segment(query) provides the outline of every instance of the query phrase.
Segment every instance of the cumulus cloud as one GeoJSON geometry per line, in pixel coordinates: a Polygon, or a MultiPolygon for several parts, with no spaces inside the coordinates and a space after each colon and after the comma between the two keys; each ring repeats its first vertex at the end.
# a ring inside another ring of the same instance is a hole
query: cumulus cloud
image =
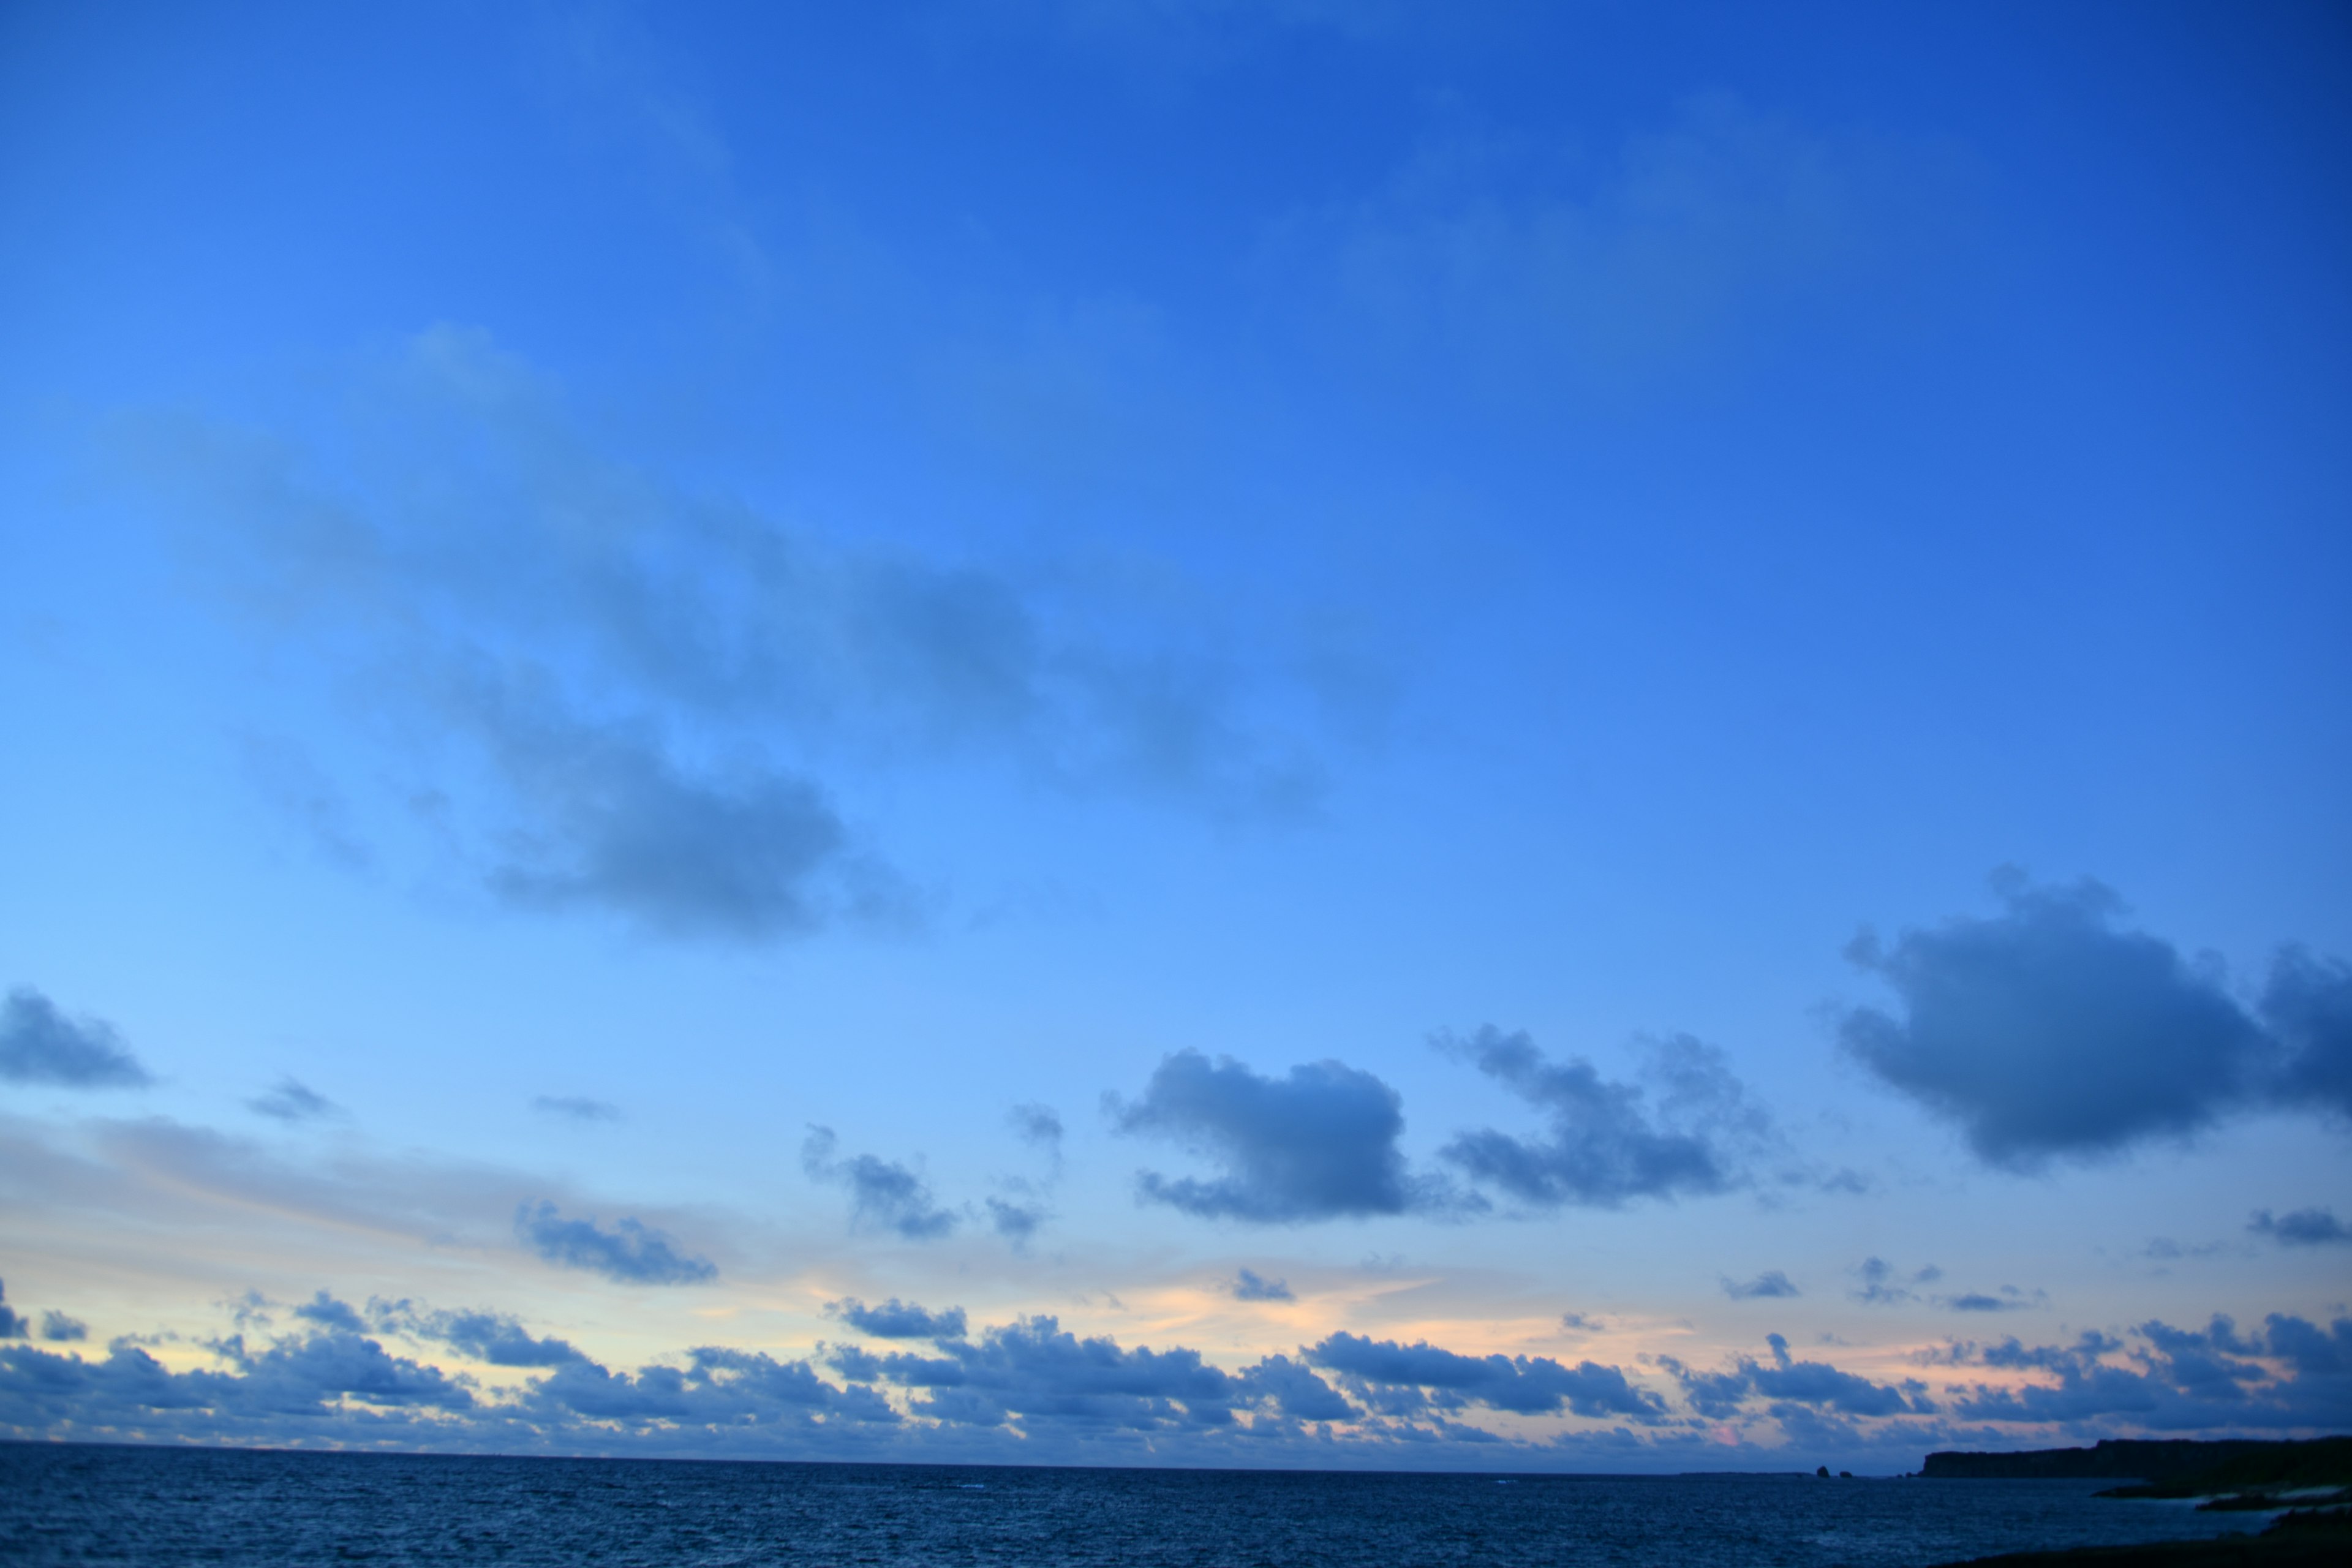
{"type": "Polygon", "coordinates": [[[2054,1158],[2098,1158],[2154,1137],[2186,1137],[2240,1107],[2266,1104],[2352,1113],[2352,971],[2290,948],[2279,957],[2256,1014],[2231,996],[2219,965],[2192,963],[2164,940],[2120,928],[2121,902],[2096,881],[2042,888],[2008,870],[1994,879],[2005,912],[1992,919],[1956,918],[1931,931],[1905,931],[1890,948],[1866,931],[1847,949],[1853,962],[1881,977],[1901,998],[1902,1016],[1871,1006],[1848,1010],[1838,1026],[1843,1049],[1887,1084],[1958,1125],[1973,1151],[1990,1164],[2032,1170],[2054,1158]]]}
{"type": "Polygon", "coordinates": [[[2255,1211],[2248,1228],[2257,1234],[2268,1236],[2289,1247],[2308,1247],[2352,1243],[2352,1226],[2347,1226],[2336,1217],[2331,1209],[2315,1207],[2294,1211],[2274,1218],[2270,1209],[2255,1211]]]}
{"type": "Polygon", "coordinates": [[[1295,1301],[1296,1296],[1285,1280],[1264,1279],[1247,1267],[1239,1269],[1229,1289],[1234,1300],[1248,1302],[1295,1301]]]}
{"type": "Polygon", "coordinates": [[[282,1077],[268,1092],[246,1101],[247,1108],[257,1113],[283,1121],[291,1122],[332,1119],[343,1115],[341,1108],[292,1077],[282,1077]]]}
{"type": "Polygon", "coordinates": [[[364,1332],[368,1326],[356,1309],[320,1289],[310,1302],[299,1304],[293,1310],[296,1317],[328,1329],[356,1332],[364,1332]]]}
{"type": "Polygon", "coordinates": [[[541,1114],[563,1120],[583,1122],[611,1121],[620,1120],[621,1112],[617,1106],[606,1101],[582,1096],[541,1096],[533,1097],[531,1109],[541,1114]]]}
{"type": "Polygon", "coordinates": [[[563,1267],[588,1270],[623,1283],[663,1285],[701,1283],[717,1278],[718,1269],[709,1260],[683,1254],[670,1237],[631,1217],[624,1217],[607,1230],[592,1218],[563,1219],[553,1204],[542,1201],[535,1205],[525,1203],[517,1211],[515,1226],[518,1236],[542,1258],[563,1267]]]}
{"type": "Polygon", "coordinates": [[[1428,1407],[1456,1408],[1469,1403],[1524,1415],[1551,1414],[1565,1409],[1587,1417],[1617,1417],[1645,1424],[1664,1417],[1665,1407],[1661,1397],[1631,1383],[1621,1369],[1584,1361],[1570,1368],[1549,1357],[1468,1356],[1420,1342],[1410,1345],[1360,1337],[1342,1330],[1302,1352],[1310,1364],[1336,1373],[1374,1406],[1400,1413],[1428,1407]]]}
{"type": "Polygon", "coordinates": [[[30,1331],[30,1321],[6,1305],[5,1301],[5,1283],[0,1281],[0,1338],[26,1338],[30,1331]]]}
{"type": "Polygon", "coordinates": [[[1658,1364],[1676,1378],[1690,1406],[1709,1418],[1720,1419],[1738,1414],[1755,1397],[1770,1402],[1776,1417],[1792,1406],[1848,1416],[1875,1417],[1933,1414],[1937,1408],[1923,1383],[1910,1379],[1898,1385],[1879,1384],[1826,1363],[1794,1360],[1782,1334],[1767,1335],[1769,1362],[1740,1355],[1727,1371],[1699,1372],[1671,1357],[1658,1357],[1658,1364]]]}
{"type": "Polygon", "coordinates": [[[1051,1215],[1043,1205],[992,1196],[985,1200],[984,1207],[992,1226],[998,1235],[1013,1244],[1016,1251],[1023,1247],[1051,1215]]]}
{"type": "Polygon", "coordinates": [[[1721,1287],[1726,1295],[1735,1300],[1790,1298],[1800,1295],[1801,1291],[1781,1270],[1765,1270],[1746,1282],[1735,1280],[1727,1276],[1721,1279],[1721,1287]]]}
{"type": "Polygon", "coordinates": [[[1545,1058],[1527,1034],[1486,1026],[1466,1040],[1441,1037],[1440,1047],[1468,1060],[1549,1118],[1546,1132],[1527,1138],[1487,1128],[1459,1134],[1440,1153],[1471,1178],[1533,1206],[1618,1206],[1633,1200],[1720,1192],[1743,1180],[1742,1156],[1770,1135],[1769,1121],[1729,1071],[1721,1052],[1685,1035],[1648,1044],[1643,1070],[1649,1087],[1607,1081],[1582,1058],[1555,1065],[1545,1058]]]}
{"type": "Polygon", "coordinates": [[[878,1306],[869,1306],[853,1297],[828,1304],[825,1310],[869,1337],[889,1340],[926,1339],[953,1341],[964,1338],[967,1329],[966,1314],[960,1306],[934,1313],[912,1302],[902,1302],[894,1297],[878,1306]]]}
{"type": "Polygon", "coordinates": [[[1231,1058],[1210,1058],[1187,1049],[1165,1058],[1138,1100],[1106,1099],[1118,1131],[1171,1140],[1219,1169],[1213,1178],[1175,1177],[1146,1170],[1137,1178],[1139,1197],[1198,1215],[1260,1223],[1294,1223],[1401,1213],[1440,1205],[1441,1189],[1409,1173],[1398,1143],[1404,1125],[1400,1095],[1374,1075],[1331,1059],[1296,1066],[1284,1078],[1263,1077],[1231,1058]]]}
{"type": "MultiPolygon", "coordinates": [[[[410,797],[434,800],[434,842],[457,847],[492,893],[525,909],[601,911],[664,933],[766,939],[845,920],[912,918],[921,900],[852,826],[817,763],[1004,763],[1052,788],[1131,792],[1219,815],[1296,811],[1319,792],[1317,689],[1281,678],[1282,659],[1231,657],[1205,617],[1098,602],[1109,586],[1077,575],[1019,574],[789,526],[730,499],[690,493],[615,457],[610,433],[583,429],[558,386],[483,333],[444,325],[354,373],[354,384],[260,433],[196,416],[154,416],[123,424],[114,468],[186,517],[204,578],[246,626],[292,640],[441,742],[397,761],[415,776],[381,804],[395,818],[410,797]]],[[[294,805],[341,793],[323,776],[306,780],[294,805]]]]}
{"type": "Polygon", "coordinates": [[[2252,1430],[2340,1429],[2352,1419],[2352,1320],[2339,1318],[2324,1329],[2296,1315],[2273,1313],[2260,1329],[2241,1332],[2232,1318],[2216,1314],[2203,1330],[2181,1330],[2156,1319],[2135,1327],[2126,1340],[2088,1334],[2073,1346],[2026,1346],[2013,1338],[1957,1358],[1990,1368],[2040,1374],[2026,1383],[1978,1384],[1953,1404],[1954,1414],[1968,1419],[2063,1424],[2081,1429],[2119,1421],[2145,1429],[2184,1433],[2219,1426],[2252,1430]]]}
{"type": "Polygon", "coordinates": [[[83,1089],[144,1087],[153,1080],[110,1025],[93,1017],[68,1018],[39,990],[21,985],[12,989],[0,1011],[0,1078],[12,1082],[83,1089]]]}
{"type": "Polygon", "coordinates": [[[313,1304],[326,1308],[322,1313],[307,1307],[295,1309],[297,1317],[353,1332],[365,1328],[446,1346],[471,1359],[494,1366],[526,1369],[552,1369],[588,1360],[576,1347],[556,1336],[534,1337],[516,1317],[484,1310],[430,1310],[404,1300],[371,1299],[362,1322],[360,1312],[320,1291],[313,1304]]]}
{"type": "Polygon", "coordinates": [[[838,1139],[830,1128],[812,1126],[803,1144],[803,1171],[812,1181],[845,1186],[851,1194],[853,1223],[863,1228],[884,1230],[913,1241],[935,1240],[952,1232],[960,1223],[960,1215],[937,1205],[927,1184],[908,1166],[866,1153],[842,1158],[837,1156],[838,1139]]]}
{"type": "Polygon", "coordinates": [[[75,1342],[86,1341],[88,1337],[88,1324],[58,1310],[51,1309],[43,1311],[39,1336],[44,1340],[54,1342],[75,1342]]]}

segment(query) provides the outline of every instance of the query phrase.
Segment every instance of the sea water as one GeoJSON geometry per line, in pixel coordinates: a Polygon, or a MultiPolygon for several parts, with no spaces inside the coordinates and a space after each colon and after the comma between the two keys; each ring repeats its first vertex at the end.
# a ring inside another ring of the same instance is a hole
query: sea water
{"type": "Polygon", "coordinates": [[[669,1568],[754,1564],[1263,1565],[1677,1564],[1726,1565],[1931,1564],[2006,1551],[2202,1536],[2260,1527],[2264,1516],[2200,1514],[2182,1505],[2095,1499],[2096,1481],[1821,1479],[1807,1476],[1583,1477],[965,1467],[390,1455],[0,1443],[0,1562],[28,1564],[660,1564],[669,1568]]]}

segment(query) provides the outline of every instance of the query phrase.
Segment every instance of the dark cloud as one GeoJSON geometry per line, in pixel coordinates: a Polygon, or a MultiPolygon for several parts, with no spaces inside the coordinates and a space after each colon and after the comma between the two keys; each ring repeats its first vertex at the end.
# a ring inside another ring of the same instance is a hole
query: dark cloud
{"type": "Polygon", "coordinates": [[[555,1368],[586,1361],[585,1355],[567,1342],[553,1336],[535,1337],[514,1317],[484,1310],[420,1310],[405,1300],[395,1302],[371,1300],[369,1313],[376,1328],[444,1344],[463,1354],[490,1365],[516,1368],[555,1368]]]}
{"type": "Polygon", "coordinates": [[[563,1219],[551,1203],[522,1204],[516,1215],[516,1234],[544,1259],[562,1266],[594,1272],[623,1283],[663,1285],[701,1283],[717,1278],[718,1269],[709,1260],[682,1254],[669,1237],[631,1217],[621,1218],[611,1230],[600,1227],[594,1219],[563,1219]]]}
{"type": "Polygon", "coordinates": [[[586,1096],[536,1096],[530,1102],[534,1111],[562,1119],[585,1122],[619,1121],[621,1116],[620,1109],[610,1103],[586,1096]]]}
{"type": "Polygon", "coordinates": [[[0,1011],[0,1078],[9,1081],[87,1089],[142,1087],[153,1081],[110,1026],[94,1017],[67,1018],[43,993],[30,986],[13,987],[0,1011]]]}
{"type": "Polygon", "coordinates": [[[2269,1236],[2286,1246],[2304,1247],[2352,1243],[2352,1226],[2346,1226],[2328,1208],[2308,1208],[2291,1212],[2275,1219],[2268,1209],[2257,1211],[2247,1227],[2255,1233],[2269,1236]]]}
{"type": "Polygon", "coordinates": [[[2083,1430],[2119,1421],[2136,1428],[2183,1432],[2220,1426],[2256,1430],[2339,1429],[2352,1421],[2352,1319],[2339,1319],[2325,1329],[2294,1315],[2272,1314],[2259,1331],[2241,1333],[2232,1319],[2217,1314],[2204,1330],[2181,1330],[2155,1320],[2133,1329],[2130,1342],[2090,1335],[2072,1346],[2023,1346],[2013,1338],[1986,1349],[1976,1358],[1987,1366],[2045,1373],[2052,1381],[1995,1386],[1979,1384],[1953,1405],[1956,1415],[1971,1419],[2065,1424],[2083,1430]]]}
{"type": "Polygon", "coordinates": [[[1890,949],[1866,931],[1847,949],[1852,961],[1882,977],[1901,998],[1903,1017],[1869,1006],[1849,1010],[1839,1024],[1842,1047],[1885,1082],[1958,1125],[1978,1156],[1993,1164],[2030,1170],[2053,1158],[2098,1158],[2154,1137],[2187,1137],[2232,1110],[2263,1104],[2352,1113],[2352,970],[2290,948],[2278,958],[2256,1017],[2233,999],[2217,965],[2190,963],[2168,942],[2116,927],[2122,908],[2115,894],[2094,880],[2045,889],[2007,871],[1994,879],[2006,912],[1992,919],[1957,918],[1932,931],[1905,931],[1890,949]]]}
{"type": "Polygon", "coordinates": [[[1331,1059],[1297,1066],[1283,1078],[1262,1077],[1231,1058],[1209,1058],[1187,1049],[1165,1058],[1136,1101],[1105,1100],[1119,1131],[1166,1138],[1221,1168],[1210,1180],[1143,1172],[1137,1178],[1139,1196],[1202,1216],[1262,1223],[1295,1223],[1405,1212],[1441,1205],[1440,1189],[1410,1174],[1397,1143],[1404,1124],[1398,1093],[1376,1077],[1331,1059]]]}
{"type": "Polygon", "coordinates": [[[1966,1292],[1943,1299],[1943,1304],[1954,1311],[1989,1313],[2021,1310],[2035,1304],[2015,1293],[1994,1295],[1979,1292],[1966,1292]]]}
{"type": "Polygon", "coordinates": [[[851,1193],[853,1222],[861,1227],[887,1230],[912,1241],[934,1240],[949,1234],[960,1224],[960,1215],[937,1205],[926,1183],[909,1167],[869,1154],[859,1154],[845,1159],[836,1157],[837,1138],[830,1128],[812,1126],[803,1144],[803,1165],[810,1180],[845,1186],[851,1193]]]}
{"type": "Polygon", "coordinates": [[[2340,1116],[2352,1116],[2352,964],[2315,956],[2292,945],[2278,955],[2260,1004],[2259,1013],[2279,1041],[2284,1059],[2277,1091],[2286,1103],[2324,1108],[2340,1116]]]}
{"type": "Polygon", "coordinates": [[[366,1331],[368,1326],[356,1309],[334,1298],[322,1289],[310,1302],[300,1304],[293,1309],[294,1316],[324,1328],[358,1333],[366,1331]]]}
{"type": "Polygon", "coordinates": [[[30,1333],[30,1321],[6,1305],[5,1301],[5,1283],[0,1281],[0,1339],[25,1338],[30,1333]]]}
{"type": "Polygon", "coordinates": [[[39,1336],[44,1340],[54,1342],[75,1342],[86,1341],[88,1337],[88,1324],[55,1309],[43,1311],[39,1336]]]}
{"type": "Polygon", "coordinates": [[[343,1115],[341,1107],[291,1077],[282,1077],[267,1093],[246,1101],[247,1108],[260,1114],[289,1122],[331,1119],[343,1115]]]}
{"type": "Polygon", "coordinates": [[[1049,1212],[1042,1205],[1021,1203],[991,1195],[985,1202],[984,1206],[992,1226],[999,1236],[1013,1243],[1017,1250],[1031,1238],[1049,1216],[1049,1212]]]}
{"type": "Polygon", "coordinates": [[[1421,1342],[1411,1345],[1371,1340],[1341,1331],[1303,1352],[1310,1364],[1343,1374],[1371,1392],[1404,1390],[1421,1397],[1471,1403],[1520,1414],[1550,1414],[1564,1408],[1587,1417],[1620,1417],[1645,1423],[1663,1417],[1665,1406],[1658,1396],[1630,1383],[1621,1369],[1584,1361],[1571,1369],[1549,1357],[1467,1356],[1421,1342]]]}
{"type": "Polygon", "coordinates": [[[830,1303],[825,1310],[869,1337],[890,1340],[961,1340],[966,1335],[967,1322],[965,1311],[959,1307],[934,1313],[914,1303],[903,1303],[894,1297],[878,1306],[869,1306],[854,1298],[830,1303]]]}
{"type": "Polygon", "coordinates": [[[1547,1062],[1527,1034],[1486,1026],[1466,1041],[1442,1037],[1439,1043],[1548,1115],[1548,1133],[1525,1139],[1489,1128],[1465,1132],[1440,1152],[1468,1176],[1532,1205],[1617,1206],[1635,1199],[1720,1192],[1742,1180],[1741,1154],[1769,1136],[1769,1118],[1748,1100],[1744,1087],[1729,1073],[1721,1053],[1685,1035],[1649,1043],[1644,1072],[1656,1100],[1641,1086],[1606,1081],[1581,1058],[1562,1065],[1547,1062]]]}
{"type": "Polygon", "coordinates": [[[1078,1339],[1048,1316],[987,1329],[975,1342],[942,1342],[938,1356],[893,1354],[880,1363],[881,1378],[919,1392],[914,1412],[954,1426],[1013,1426],[1029,1432],[1064,1429],[1175,1434],[1232,1431],[1236,1408],[1255,1408],[1294,1422],[1346,1419],[1351,1414],[1345,1400],[1306,1366],[1277,1355],[1234,1375],[1204,1362],[1196,1351],[1121,1347],[1109,1338],[1078,1339]]]}
{"type": "Polygon", "coordinates": [[[1255,1302],[1275,1301],[1293,1301],[1297,1298],[1285,1280],[1265,1279],[1245,1267],[1239,1269],[1236,1278],[1230,1287],[1230,1294],[1237,1300],[1255,1302]]]}
{"type": "Polygon", "coordinates": [[[1800,1295],[1800,1290],[1781,1270],[1767,1270],[1746,1281],[1738,1281],[1727,1277],[1721,1278],[1721,1287],[1727,1295],[1735,1300],[1789,1298],[1800,1295]]]}
{"type": "Polygon", "coordinates": [[[1771,1412],[1778,1418],[1786,1407],[1796,1406],[1848,1416],[1877,1417],[1932,1414],[1937,1410],[1923,1384],[1909,1380],[1900,1385],[1881,1384],[1828,1363],[1793,1359],[1784,1336],[1775,1333],[1766,1336],[1771,1357],[1768,1363],[1742,1355],[1725,1372],[1698,1372],[1668,1356],[1658,1361],[1682,1384],[1686,1401],[1702,1415],[1717,1420],[1738,1413],[1749,1400],[1760,1397],[1775,1405],[1771,1412]]]}

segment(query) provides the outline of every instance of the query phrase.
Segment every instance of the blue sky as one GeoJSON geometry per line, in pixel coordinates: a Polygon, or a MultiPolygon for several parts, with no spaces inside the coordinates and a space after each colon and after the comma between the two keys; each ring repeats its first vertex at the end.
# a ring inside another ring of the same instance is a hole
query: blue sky
{"type": "Polygon", "coordinates": [[[16,1435],[773,1455],[1637,1468],[1913,1463],[1925,1447],[2344,1426],[2352,1417],[2352,948],[2346,425],[2352,396],[2352,33],[2335,8],[1125,5],[11,8],[0,29],[0,691],[12,720],[0,931],[1,1424],[16,1435]]]}

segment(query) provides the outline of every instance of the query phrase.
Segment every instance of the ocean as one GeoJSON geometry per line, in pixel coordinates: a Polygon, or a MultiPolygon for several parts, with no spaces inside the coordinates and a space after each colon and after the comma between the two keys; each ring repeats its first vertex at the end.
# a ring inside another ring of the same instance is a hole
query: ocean
{"type": "Polygon", "coordinates": [[[961,1467],[385,1455],[0,1443],[0,1559],[15,1564],[661,1564],[667,1568],[761,1564],[1252,1565],[1725,1565],[1930,1564],[2008,1550],[2204,1536],[2260,1528],[2267,1515],[2200,1515],[2184,1505],[2095,1499],[2097,1481],[1821,1479],[1803,1476],[1566,1477],[961,1467]]]}

